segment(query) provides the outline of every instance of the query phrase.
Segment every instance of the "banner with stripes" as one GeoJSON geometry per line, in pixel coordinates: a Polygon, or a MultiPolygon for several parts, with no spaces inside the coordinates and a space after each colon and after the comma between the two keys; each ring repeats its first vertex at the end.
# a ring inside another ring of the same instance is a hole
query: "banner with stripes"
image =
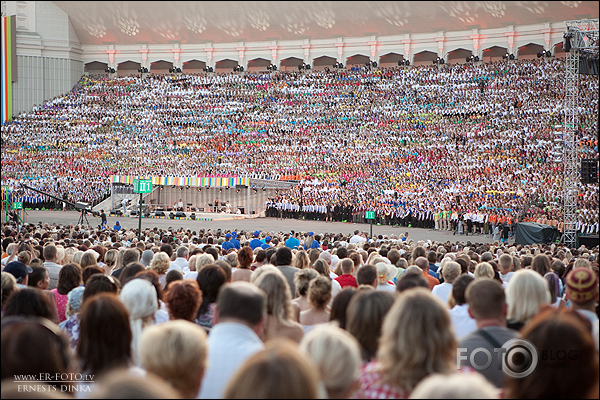
{"type": "Polygon", "coordinates": [[[2,34],[1,45],[1,108],[1,122],[4,124],[11,120],[13,115],[12,106],[12,88],[13,72],[16,73],[13,69],[13,63],[15,39],[15,16],[11,16],[7,17],[1,17],[1,30],[2,34]]]}
{"type": "Polygon", "coordinates": [[[133,184],[133,179],[151,179],[153,184],[153,185],[172,186],[209,187],[234,187],[238,185],[243,186],[247,186],[247,178],[243,177],[227,177],[229,178],[215,177],[157,177],[114,175],[110,175],[110,183],[133,184]]]}

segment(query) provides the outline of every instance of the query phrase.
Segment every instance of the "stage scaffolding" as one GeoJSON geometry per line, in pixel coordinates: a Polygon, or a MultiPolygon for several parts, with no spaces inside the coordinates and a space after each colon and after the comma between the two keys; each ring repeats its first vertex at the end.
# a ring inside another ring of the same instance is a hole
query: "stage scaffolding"
{"type": "Polygon", "coordinates": [[[563,138],[563,156],[564,170],[563,174],[564,184],[563,196],[564,232],[562,242],[571,248],[576,246],[577,234],[577,214],[578,182],[580,178],[578,152],[576,140],[576,131],[578,127],[578,111],[580,107],[579,88],[580,59],[590,57],[598,57],[599,19],[591,20],[566,21],[567,30],[564,34],[564,43],[563,47],[567,53],[566,61],[565,84],[563,138]]]}

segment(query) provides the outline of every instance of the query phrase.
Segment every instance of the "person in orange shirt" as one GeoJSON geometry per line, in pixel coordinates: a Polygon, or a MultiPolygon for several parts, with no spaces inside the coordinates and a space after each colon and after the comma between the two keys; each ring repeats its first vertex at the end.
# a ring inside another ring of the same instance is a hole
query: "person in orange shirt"
{"type": "Polygon", "coordinates": [[[422,269],[424,278],[427,280],[429,287],[430,290],[432,290],[434,286],[439,285],[440,283],[438,279],[434,277],[429,274],[429,261],[424,257],[418,257],[415,261],[415,265],[422,269]]]}

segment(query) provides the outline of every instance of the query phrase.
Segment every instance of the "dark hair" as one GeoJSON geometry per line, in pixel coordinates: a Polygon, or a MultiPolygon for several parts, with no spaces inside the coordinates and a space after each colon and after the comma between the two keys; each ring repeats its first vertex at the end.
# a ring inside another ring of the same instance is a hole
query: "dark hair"
{"type": "Polygon", "coordinates": [[[358,269],[356,276],[357,280],[357,284],[359,285],[363,284],[372,285],[375,280],[376,280],[378,276],[376,267],[368,264],[358,269]]]}
{"type": "Polygon", "coordinates": [[[90,277],[95,274],[103,274],[105,273],[104,269],[100,267],[97,265],[92,265],[83,269],[82,274],[82,280],[85,286],[85,283],[90,277]]]}
{"type": "Polygon", "coordinates": [[[19,290],[10,296],[5,307],[4,316],[19,316],[40,317],[48,319],[51,319],[51,304],[46,294],[39,290],[27,287],[19,290]]]}
{"type": "Polygon", "coordinates": [[[80,265],[73,263],[71,263],[64,266],[60,269],[57,286],[57,290],[59,294],[64,295],[68,294],[72,289],[81,285],[82,283],[82,271],[80,265]]]}
{"type": "Polygon", "coordinates": [[[188,280],[177,280],[172,282],[167,291],[165,296],[169,314],[171,320],[181,319],[193,322],[202,301],[202,294],[196,281],[188,280]]]}
{"type": "Polygon", "coordinates": [[[130,248],[126,250],[125,251],[123,255],[122,265],[126,267],[129,263],[138,262],[139,262],[140,258],[140,251],[136,248],[130,248]]]}
{"type": "Polygon", "coordinates": [[[260,263],[264,262],[264,261],[266,258],[266,251],[263,249],[261,249],[256,253],[255,262],[260,263]]]}
{"type": "Polygon", "coordinates": [[[573,310],[560,311],[548,305],[544,310],[532,319],[521,331],[521,337],[531,342],[540,354],[555,354],[552,362],[539,362],[536,369],[525,378],[515,379],[508,377],[505,384],[505,398],[586,398],[594,394],[593,389],[597,387],[599,368],[598,354],[591,334],[589,321],[573,310]],[[567,357],[559,357],[562,352],[567,357]]]}
{"type": "Polygon", "coordinates": [[[409,289],[417,287],[423,287],[429,289],[429,284],[425,278],[422,274],[414,273],[404,273],[396,283],[396,291],[401,293],[409,289]]]}
{"type": "MultiPolygon", "coordinates": [[[[2,322],[1,347],[1,380],[9,379],[14,380],[16,375],[39,376],[43,373],[53,377],[57,374],[69,372],[72,361],[68,340],[63,332],[55,325],[43,319],[15,317],[3,317],[2,322]]],[[[54,381],[47,384],[54,385],[54,381]]]]}
{"type": "Polygon", "coordinates": [[[118,279],[121,282],[121,286],[124,286],[126,283],[135,278],[135,275],[140,272],[145,270],[145,268],[140,262],[136,261],[135,262],[131,262],[125,265],[120,274],[118,279]]]}
{"type": "Polygon", "coordinates": [[[340,260],[346,258],[348,255],[348,251],[346,247],[341,246],[337,249],[337,253],[336,254],[340,260]]]}
{"type": "Polygon", "coordinates": [[[175,269],[168,272],[165,277],[165,285],[164,292],[167,292],[170,286],[173,282],[179,281],[184,279],[183,273],[179,270],[175,269]]]}
{"type": "Polygon", "coordinates": [[[218,250],[214,247],[210,247],[205,249],[205,253],[212,255],[215,260],[215,261],[219,259],[219,254],[218,250]]]}
{"type": "Polygon", "coordinates": [[[210,304],[216,302],[219,290],[226,282],[226,275],[222,268],[215,264],[210,264],[203,267],[198,273],[196,280],[200,289],[202,292],[202,303],[198,312],[198,317],[206,312],[210,304]]]}
{"type": "Polygon", "coordinates": [[[374,359],[378,348],[378,344],[381,334],[381,330],[385,316],[392,306],[396,297],[389,292],[373,290],[360,292],[350,300],[347,311],[347,331],[353,335],[359,342],[361,349],[361,355],[364,361],[369,361],[374,359]]]}
{"type": "Polygon", "coordinates": [[[351,286],[348,286],[343,289],[337,294],[332,303],[331,308],[330,317],[330,321],[337,321],[341,329],[346,329],[347,321],[347,309],[350,302],[353,297],[357,292],[357,289],[351,286]]]}
{"type": "Polygon", "coordinates": [[[501,316],[506,302],[506,298],[504,288],[495,281],[487,279],[480,279],[475,281],[467,287],[465,294],[466,301],[473,316],[476,320],[481,319],[486,319],[497,318],[501,316]]]}
{"type": "Polygon", "coordinates": [[[86,281],[85,288],[82,297],[82,302],[91,297],[95,295],[103,292],[107,292],[115,294],[118,294],[118,292],[121,287],[119,282],[116,278],[102,274],[94,274],[86,281]]]}
{"type": "Polygon", "coordinates": [[[127,309],[117,298],[114,294],[106,293],[101,293],[90,298],[81,305],[79,339],[77,347],[77,355],[82,363],[82,370],[91,375],[95,375],[109,370],[116,367],[127,367],[131,359],[131,344],[132,336],[127,309]]]}
{"type": "Polygon", "coordinates": [[[551,270],[551,262],[549,258],[549,257],[544,254],[537,254],[533,259],[531,265],[531,269],[537,272],[542,276],[546,275],[545,274],[551,270]]]}
{"type": "Polygon", "coordinates": [[[160,251],[163,252],[165,252],[170,258],[173,254],[173,249],[171,245],[166,243],[165,243],[160,246],[160,251]]]}
{"type": "Polygon", "coordinates": [[[435,251],[429,251],[427,254],[427,259],[429,263],[435,263],[437,260],[437,255],[435,251]]]}
{"type": "Polygon", "coordinates": [[[137,273],[135,276],[137,278],[145,279],[149,281],[154,286],[157,296],[157,300],[162,300],[163,295],[163,291],[162,286],[160,282],[158,273],[152,270],[145,270],[137,273]]]}
{"type": "Polygon", "coordinates": [[[48,269],[42,266],[29,266],[32,268],[32,272],[28,275],[28,286],[33,287],[35,288],[39,282],[43,281],[48,273],[48,269]]]}
{"type": "Polygon", "coordinates": [[[464,259],[460,257],[457,257],[455,261],[455,262],[459,263],[459,264],[461,268],[461,274],[466,274],[468,271],[468,266],[469,266],[468,262],[464,259]]]}
{"type": "Polygon", "coordinates": [[[467,274],[461,275],[453,281],[452,285],[452,294],[455,301],[456,305],[462,305],[466,303],[465,293],[467,288],[471,282],[475,281],[475,278],[467,274]]]}
{"type": "Polygon", "coordinates": [[[219,312],[219,319],[232,318],[236,318],[245,321],[251,325],[256,325],[262,320],[266,304],[266,295],[261,289],[247,282],[240,281],[224,285],[219,292],[217,300],[217,304],[219,312]]]}
{"type": "Polygon", "coordinates": [[[239,263],[239,268],[249,268],[253,261],[253,252],[251,248],[249,247],[244,247],[238,251],[237,255],[237,259],[239,263]]]}
{"type": "Polygon", "coordinates": [[[290,249],[286,247],[282,247],[276,251],[276,258],[277,266],[280,266],[291,265],[292,260],[293,256],[291,249],[290,249]]]}

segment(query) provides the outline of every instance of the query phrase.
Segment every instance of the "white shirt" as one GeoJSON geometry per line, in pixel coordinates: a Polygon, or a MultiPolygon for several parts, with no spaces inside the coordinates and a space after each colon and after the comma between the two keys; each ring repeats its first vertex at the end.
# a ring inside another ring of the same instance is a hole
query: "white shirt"
{"type": "Polygon", "coordinates": [[[367,239],[359,235],[355,235],[350,238],[349,243],[357,243],[366,242],[367,240],[367,239]]]}
{"type": "Polygon", "coordinates": [[[475,320],[471,318],[468,312],[469,308],[468,304],[466,303],[462,305],[456,305],[450,310],[449,310],[451,321],[455,331],[456,337],[458,339],[471,333],[477,331],[477,324],[475,320]]]}
{"type": "Polygon", "coordinates": [[[182,257],[178,257],[172,262],[171,263],[171,267],[170,269],[174,267],[174,265],[178,267],[177,269],[181,270],[183,272],[185,268],[189,268],[189,261],[182,257]]]}
{"type": "Polygon", "coordinates": [[[508,283],[510,279],[514,274],[514,272],[510,271],[508,273],[504,274],[503,275],[500,271],[499,274],[500,277],[504,283],[508,284],[508,283]]]}
{"type": "Polygon", "coordinates": [[[201,385],[201,389],[198,398],[203,399],[218,398],[222,398],[227,384],[238,368],[250,357],[256,353],[264,349],[264,345],[262,341],[253,330],[243,324],[227,322],[218,323],[212,328],[209,336],[207,342],[208,351],[207,356],[207,368],[201,385]]]}
{"type": "Polygon", "coordinates": [[[434,286],[432,290],[432,294],[440,299],[445,306],[448,302],[448,299],[452,291],[452,289],[453,285],[449,283],[445,282],[438,285],[434,286]]]}

